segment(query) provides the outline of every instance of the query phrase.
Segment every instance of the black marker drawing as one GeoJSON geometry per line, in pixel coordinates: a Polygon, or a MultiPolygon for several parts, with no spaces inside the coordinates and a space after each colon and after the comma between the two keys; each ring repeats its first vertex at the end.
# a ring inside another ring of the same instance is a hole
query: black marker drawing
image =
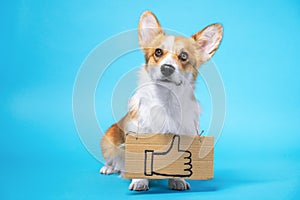
{"type": "Polygon", "coordinates": [[[174,135],[170,146],[168,150],[164,152],[154,152],[154,150],[145,150],[144,171],[144,175],[147,176],[151,176],[156,175],[172,177],[189,177],[193,174],[192,169],[192,157],[191,159],[192,154],[190,151],[186,150],[181,150],[180,147],[180,136],[178,135],[174,135]],[[155,166],[155,160],[158,159],[163,160],[161,159],[168,160],[169,160],[171,154],[172,158],[174,158],[174,157],[178,159],[183,153],[184,155],[184,159],[182,160],[176,160],[176,162],[180,161],[182,165],[182,168],[178,169],[174,169],[174,172],[170,173],[165,173],[161,172],[159,173],[154,171],[154,169],[158,169],[155,166]]]}

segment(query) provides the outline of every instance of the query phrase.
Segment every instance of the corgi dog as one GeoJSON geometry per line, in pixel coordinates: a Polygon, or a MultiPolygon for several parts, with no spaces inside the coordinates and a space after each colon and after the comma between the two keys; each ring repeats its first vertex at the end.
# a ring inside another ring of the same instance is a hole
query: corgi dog
{"type": "MultiPolygon", "coordinates": [[[[194,89],[199,67],[211,58],[215,53],[221,42],[223,34],[223,28],[221,24],[212,24],[188,38],[179,36],[166,35],[155,15],[149,11],[145,11],[140,18],[138,26],[138,35],[139,43],[145,57],[145,65],[140,68],[139,75],[138,88],[129,101],[129,111],[119,122],[113,125],[107,130],[100,143],[103,156],[107,164],[101,168],[100,173],[105,174],[120,173],[124,172],[125,161],[124,158],[124,145],[127,133],[163,133],[183,134],[192,136],[196,136],[199,131],[199,124],[200,106],[194,95],[194,89]]],[[[169,189],[178,190],[185,190],[190,188],[190,184],[181,178],[173,178],[168,180],[169,189]]],[[[149,189],[149,179],[132,179],[129,189],[134,190],[141,191],[149,189]]]]}

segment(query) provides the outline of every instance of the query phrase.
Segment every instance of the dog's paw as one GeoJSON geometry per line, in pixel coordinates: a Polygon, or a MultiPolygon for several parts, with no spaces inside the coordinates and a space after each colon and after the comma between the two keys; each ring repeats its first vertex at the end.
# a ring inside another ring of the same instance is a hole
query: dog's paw
{"type": "Polygon", "coordinates": [[[106,175],[119,173],[119,170],[114,169],[114,167],[110,166],[103,166],[100,170],[100,174],[106,174],[106,175]]]}
{"type": "Polygon", "coordinates": [[[146,179],[133,179],[130,185],[129,186],[129,190],[141,191],[145,191],[149,189],[148,183],[150,182],[146,179]]]}
{"type": "Polygon", "coordinates": [[[169,189],[174,190],[185,190],[190,189],[190,184],[183,179],[177,178],[173,178],[175,179],[169,179],[168,184],[169,189]]]}

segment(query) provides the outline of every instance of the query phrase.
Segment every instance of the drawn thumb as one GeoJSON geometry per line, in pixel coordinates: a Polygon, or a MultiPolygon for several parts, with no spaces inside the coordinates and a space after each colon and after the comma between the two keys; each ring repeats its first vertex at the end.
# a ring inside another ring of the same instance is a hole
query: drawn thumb
{"type": "Polygon", "coordinates": [[[176,135],[175,135],[172,140],[171,149],[175,150],[179,150],[180,148],[180,136],[176,135]]]}

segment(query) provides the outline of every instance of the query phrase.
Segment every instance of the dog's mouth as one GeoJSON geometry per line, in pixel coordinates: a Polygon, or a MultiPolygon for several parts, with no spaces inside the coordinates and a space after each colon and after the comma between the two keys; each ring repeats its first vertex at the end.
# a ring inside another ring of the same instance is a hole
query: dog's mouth
{"type": "Polygon", "coordinates": [[[167,83],[176,84],[174,85],[179,86],[183,83],[182,82],[181,80],[177,82],[169,79],[158,79],[159,82],[167,83]]]}

